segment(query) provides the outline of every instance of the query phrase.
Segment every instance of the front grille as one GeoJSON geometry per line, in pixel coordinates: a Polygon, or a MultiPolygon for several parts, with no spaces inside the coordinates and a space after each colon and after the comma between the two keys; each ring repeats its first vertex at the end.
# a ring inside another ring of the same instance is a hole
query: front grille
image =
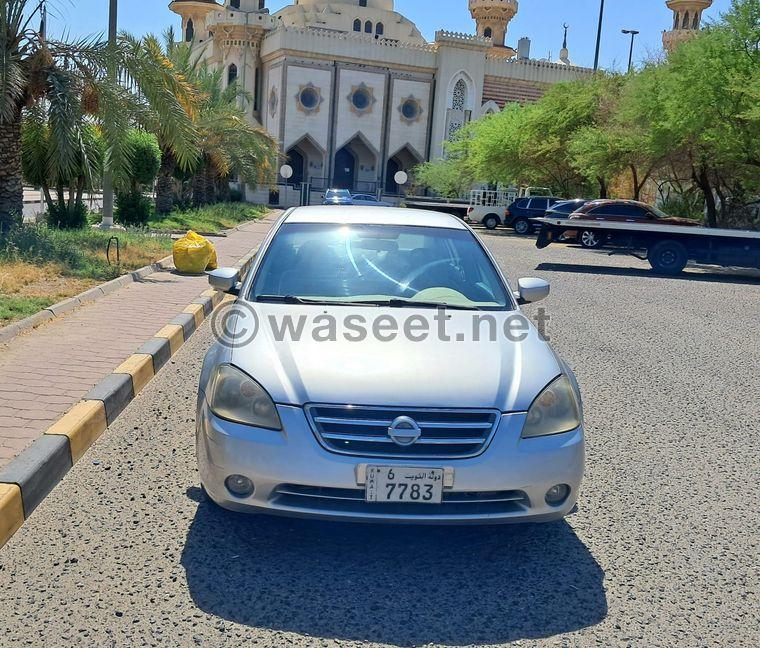
{"type": "Polygon", "coordinates": [[[530,504],[526,493],[518,490],[498,491],[462,492],[444,491],[441,505],[405,503],[365,503],[365,491],[361,489],[348,489],[317,487],[289,484],[281,484],[273,492],[272,501],[276,506],[323,513],[339,513],[426,516],[457,516],[518,513],[529,508],[530,504]]]}
{"type": "Polygon", "coordinates": [[[493,410],[462,410],[411,408],[385,408],[361,406],[311,405],[306,407],[307,417],[320,443],[328,450],[343,454],[368,457],[413,458],[463,458],[475,456],[483,451],[490,441],[499,422],[500,412],[493,410]],[[387,432],[395,419],[402,416],[412,418],[421,429],[421,436],[412,446],[397,445],[387,432]]]}

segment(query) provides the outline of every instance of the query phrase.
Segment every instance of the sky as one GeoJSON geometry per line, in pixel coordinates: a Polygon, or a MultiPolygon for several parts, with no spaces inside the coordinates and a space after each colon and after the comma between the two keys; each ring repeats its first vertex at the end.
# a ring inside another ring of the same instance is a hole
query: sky
{"type": "MultiPolygon", "coordinates": [[[[557,59],[562,44],[563,22],[570,26],[568,39],[571,59],[575,64],[591,67],[593,63],[600,0],[520,0],[519,12],[510,25],[506,44],[515,46],[519,37],[528,36],[532,41],[531,57],[557,59]]],[[[672,14],[667,8],[664,0],[606,0],[604,25],[601,52],[601,66],[607,69],[624,70],[627,64],[630,39],[621,33],[621,29],[635,29],[642,33],[637,37],[634,61],[639,63],[661,51],[661,32],[672,26],[672,14]]],[[[476,27],[469,14],[466,0],[396,0],[395,9],[416,23],[427,40],[432,41],[437,29],[474,33],[476,27]]],[[[109,0],[49,0],[51,34],[59,35],[65,31],[76,37],[105,33],[107,29],[109,0]]],[[[180,24],[179,17],[168,9],[168,0],[119,0],[119,28],[140,35],[147,33],[159,34],[172,24],[178,31],[180,24]]],[[[730,0],[716,0],[706,14],[707,20],[716,19],[730,7],[730,0]]],[[[274,12],[289,4],[292,0],[267,0],[267,7],[274,12]]]]}

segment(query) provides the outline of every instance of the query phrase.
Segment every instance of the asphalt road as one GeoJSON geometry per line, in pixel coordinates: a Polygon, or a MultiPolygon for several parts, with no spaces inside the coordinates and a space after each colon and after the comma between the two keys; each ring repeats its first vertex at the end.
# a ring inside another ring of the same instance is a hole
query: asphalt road
{"type": "Polygon", "coordinates": [[[530,241],[484,231],[484,237],[510,277],[538,275],[552,280],[553,293],[546,303],[551,341],[576,371],[585,396],[588,442],[587,474],[577,513],[563,522],[533,526],[478,528],[418,528],[359,526],[251,517],[223,512],[201,499],[194,462],[194,396],[201,358],[211,339],[207,324],[189,342],[70,473],[0,553],[0,645],[323,645],[367,642],[405,646],[425,644],[471,644],[673,646],[759,645],[760,637],[758,586],[760,561],[757,423],[760,419],[757,327],[760,313],[760,274],[694,271],[682,278],[657,278],[638,260],[559,246],[539,253],[530,241]]]}

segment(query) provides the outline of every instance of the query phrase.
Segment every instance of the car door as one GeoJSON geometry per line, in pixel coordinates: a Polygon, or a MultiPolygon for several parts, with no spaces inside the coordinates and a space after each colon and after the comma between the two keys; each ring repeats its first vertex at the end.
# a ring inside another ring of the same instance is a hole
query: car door
{"type": "Polygon", "coordinates": [[[549,204],[548,199],[544,198],[531,198],[528,208],[530,218],[540,218],[544,216],[549,204]]]}

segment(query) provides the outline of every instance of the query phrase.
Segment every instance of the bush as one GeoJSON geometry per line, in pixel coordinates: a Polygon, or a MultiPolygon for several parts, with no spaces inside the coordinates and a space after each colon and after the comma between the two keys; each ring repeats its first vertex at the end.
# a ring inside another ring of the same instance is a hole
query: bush
{"type": "Polygon", "coordinates": [[[239,203],[243,201],[243,194],[240,190],[236,189],[230,189],[229,194],[229,202],[235,203],[239,203]]]}
{"type": "Polygon", "coordinates": [[[131,166],[129,174],[132,189],[136,189],[137,185],[152,185],[156,178],[161,164],[161,151],[157,138],[153,134],[135,129],[130,132],[127,145],[131,160],[131,166]]]}
{"type": "Polygon", "coordinates": [[[115,219],[120,223],[126,226],[145,226],[153,215],[153,202],[141,194],[140,190],[126,192],[117,192],[116,199],[115,219]]]}
{"type": "Polygon", "coordinates": [[[660,208],[669,215],[683,217],[701,221],[704,219],[705,207],[704,199],[700,195],[695,193],[687,194],[670,193],[661,203],[660,208]]]}
{"type": "Polygon", "coordinates": [[[84,228],[88,223],[88,215],[89,211],[85,204],[81,202],[77,202],[70,210],[66,204],[54,203],[53,208],[48,210],[46,218],[48,226],[61,229],[77,229],[84,228]]]}

